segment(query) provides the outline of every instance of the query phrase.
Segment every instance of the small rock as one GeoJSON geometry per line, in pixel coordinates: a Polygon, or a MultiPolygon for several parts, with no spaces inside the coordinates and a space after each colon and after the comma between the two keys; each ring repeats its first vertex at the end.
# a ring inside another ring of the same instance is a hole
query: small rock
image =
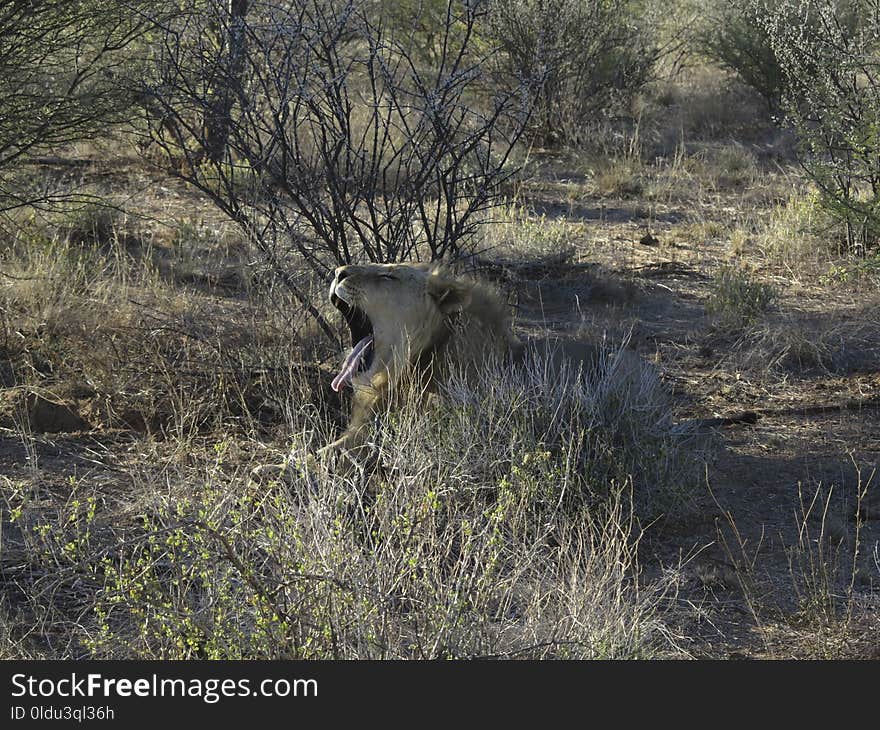
{"type": "Polygon", "coordinates": [[[90,424],[68,405],[52,401],[36,393],[32,392],[26,396],[25,405],[31,429],[36,432],[47,433],[75,432],[91,429],[90,424]]]}
{"type": "Polygon", "coordinates": [[[84,381],[76,381],[69,386],[69,396],[74,399],[83,400],[94,398],[97,394],[97,393],[91,385],[84,381]]]}
{"type": "Polygon", "coordinates": [[[654,236],[650,231],[640,238],[639,243],[646,246],[657,246],[660,242],[658,238],[654,236]]]}

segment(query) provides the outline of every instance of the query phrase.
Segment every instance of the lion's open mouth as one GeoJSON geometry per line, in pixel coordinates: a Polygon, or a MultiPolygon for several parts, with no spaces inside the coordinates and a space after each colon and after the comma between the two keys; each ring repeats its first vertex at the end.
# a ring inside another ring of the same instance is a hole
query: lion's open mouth
{"type": "Polygon", "coordinates": [[[333,305],[340,311],[349,327],[351,334],[352,348],[344,360],[341,370],[335,377],[332,383],[333,390],[337,392],[350,382],[357,372],[369,370],[374,356],[373,342],[374,338],[372,322],[363,310],[351,305],[333,293],[330,298],[333,305]]]}

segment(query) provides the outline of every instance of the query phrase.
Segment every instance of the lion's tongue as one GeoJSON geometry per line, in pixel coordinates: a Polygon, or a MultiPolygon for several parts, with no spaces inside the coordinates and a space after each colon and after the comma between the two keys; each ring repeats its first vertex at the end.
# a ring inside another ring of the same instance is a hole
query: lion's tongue
{"type": "Polygon", "coordinates": [[[373,337],[369,335],[358,342],[352,349],[346,358],[342,366],[340,373],[336,375],[331,385],[334,391],[338,392],[342,387],[350,381],[357,370],[367,349],[372,345],[373,337]]]}

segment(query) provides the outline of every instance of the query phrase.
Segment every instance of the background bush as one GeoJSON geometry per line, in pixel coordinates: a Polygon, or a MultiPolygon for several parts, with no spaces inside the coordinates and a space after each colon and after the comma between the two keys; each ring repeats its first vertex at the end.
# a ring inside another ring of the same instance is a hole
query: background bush
{"type": "Polygon", "coordinates": [[[786,89],[786,76],[776,56],[767,24],[768,17],[779,4],[776,0],[749,0],[740,3],[735,0],[719,0],[707,9],[701,20],[696,36],[697,46],[702,53],[713,62],[734,72],[766,101],[770,111],[774,113],[779,111],[786,89]]]}
{"type": "Polygon", "coordinates": [[[111,0],[40,0],[33,2],[6,2],[0,5],[0,96],[3,100],[3,110],[0,114],[0,212],[28,205],[50,203],[59,196],[57,192],[23,180],[15,165],[33,155],[56,151],[60,145],[105,136],[114,125],[133,118],[135,99],[132,84],[125,82],[134,76],[144,56],[134,50],[139,44],[142,51],[144,38],[149,26],[143,11],[149,9],[157,22],[168,15],[168,11],[144,0],[122,3],[111,0]]]}
{"type": "Polygon", "coordinates": [[[875,0],[853,0],[845,2],[830,0],[813,0],[797,3],[790,0],[781,3],[767,16],[766,26],[775,54],[786,77],[785,116],[797,133],[801,164],[820,192],[823,205],[843,227],[845,249],[863,252],[880,240],[880,69],[880,8],[875,0]]]}
{"type": "Polygon", "coordinates": [[[540,143],[551,145],[577,141],[592,122],[620,114],[633,94],[650,80],[661,51],[659,39],[651,31],[654,19],[644,2],[637,8],[627,0],[497,0],[491,3],[486,21],[488,37],[502,50],[497,58],[500,83],[508,86],[525,81],[532,88],[534,108],[530,132],[540,143]]]}

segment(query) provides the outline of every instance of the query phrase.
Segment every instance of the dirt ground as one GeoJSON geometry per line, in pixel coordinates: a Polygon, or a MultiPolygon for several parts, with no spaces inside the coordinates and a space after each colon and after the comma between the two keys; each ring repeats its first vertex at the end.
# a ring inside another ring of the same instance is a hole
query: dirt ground
{"type": "MultiPolygon", "coordinates": [[[[616,341],[628,336],[630,345],[657,366],[671,394],[677,420],[734,416],[749,410],[759,415],[756,423],[717,428],[705,475],[705,488],[684,511],[647,526],[641,549],[642,574],[649,579],[677,565],[685,577],[675,597],[681,643],[692,657],[879,657],[880,503],[875,473],[880,452],[880,369],[880,327],[870,306],[877,301],[875,289],[820,283],[818,273],[795,276],[749,250],[734,251],[731,233],[744,200],[766,195],[759,216],[769,210],[778,194],[748,191],[748,183],[735,183],[696,198],[652,200],[595,193],[589,173],[567,170],[565,160],[550,160],[523,186],[518,202],[532,225],[557,229],[564,253],[487,256],[485,271],[510,292],[517,305],[516,325],[520,333],[605,334],[616,341]],[[731,329],[706,312],[719,269],[733,261],[749,266],[759,280],[771,283],[780,294],[757,327],[731,329]],[[848,588],[853,616],[843,631],[804,609],[805,600],[819,592],[819,582],[836,595],[848,588]],[[795,328],[808,340],[832,331],[822,357],[801,362],[786,337],[795,328]],[[814,563],[818,551],[832,551],[834,573],[831,579],[814,563]],[[704,235],[708,221],[718,230],[704,235]]],[[[124,428],[77,429],[69,426],[23,438],[21,430],[6,426],[0,434],[0,473],[51,499],[63,495],[71,475],[108,493],[125,493],[132,473],[150,468],[151,451],[165,448],[124,428]]],[[[180,210],[183,192],[175,183],[146,176],[140,181],[151,216],[180,210]]],[[[209,286],[202,294],[220,307],[239,305],[245,294],[209,286]]],[[[15,555],[4,559],[7,585],[15,586],[15,555]]],[[[77,402],[81,413],[91,398],[85,392],[77,402]]],[[[255,455],[243,452],[237,455],[242,464],[255,455]]],[[[774,184],[786,187],[781,174],[774,184]]],[[[45,418],[65,418],[64,411],[45,418]]]]}
{"type": "MultiPolygon", "coordinates": [[[[520,299],[519,324],[527,331],[544,327],[556,332],[599,331],[614,337],[628,332],[631,346],[657,365],[673,396],[677,419],[732,417],[751,410],[759,421],[717,428],[713,454],[706,466],[705,489],[690,512],[654,525],[648,532],[647,574],[683,562],[687,578],[677,599],[693,609],[694,654],[719,657],[853,656],[880,658],[876,629],[877,550],[880,545],[880,494],[875,473],[880,452],[880,374],[877,370],[879,340],[864,341],[832,363],[780,362],[768,368],[766,351],[750,359],[750,348],[773,350],[793,322],[818,336],[832,324],[842,332],[856,333],[874,322],[870,294],[791,280],[759,259],[737,258],[780,289],[781,295],[768,315],[769,329],[757,347],[744,332],[731,332],[705,311],[717,271],[734,259],[729,239],[686,240],[679,232],[690,221],[725,217],[741,200],[741,190],[730,195],[722,194],[696,216],[688,203],[651,209],[633,200],[557,207],[540,192],[532,208],[546,219],[557,215],[586,222],[588,234],[576,246],[580,269],[530,282],[520,299]],[[863,631],[819,641],[792,621],[806,590],[799,572],[825,539],[835,547],[837,589],[849,582],[864,592],[863,631]]],[[[550,178],[548,188],[561,182],[550,178]]]]}

